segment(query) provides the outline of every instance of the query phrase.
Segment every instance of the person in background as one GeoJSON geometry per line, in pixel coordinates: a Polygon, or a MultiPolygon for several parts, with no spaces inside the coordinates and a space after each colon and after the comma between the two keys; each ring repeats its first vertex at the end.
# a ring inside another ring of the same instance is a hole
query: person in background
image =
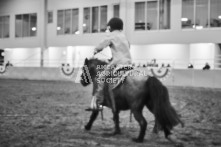
{"type": "Polygon", "coordinates": [[[171,66],[168,62],[167,67],[171,67],[171,66]]]}
{"type": "Polygon", "coordinates": [[[189,62],[188,68],[190,69],[194,68],[192,64],[190,63],[189,62]]]}
{"type": "Polygon", "coordinates": [[[210,66],[207,62],[203,68],[203,70],[209,70],[210,68],[210,66]]]}

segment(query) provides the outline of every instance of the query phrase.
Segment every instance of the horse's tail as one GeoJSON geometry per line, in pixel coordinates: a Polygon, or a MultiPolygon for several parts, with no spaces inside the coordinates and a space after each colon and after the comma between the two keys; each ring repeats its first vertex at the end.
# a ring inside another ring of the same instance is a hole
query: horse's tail
{"type": "Polygon", "coordinates": [[[157,78],[153,77],[149,77],[146,83],[148,88],[148,95],[152,104],[153,104],[152,110],[156,118],[155,118],[159,123],[162,129],[168,129],[170,130],[179,123],[183,123],[182,122],[179,117],[175,110],[171,104],[169,98],[169,94],[167,89],[157,78]]]}

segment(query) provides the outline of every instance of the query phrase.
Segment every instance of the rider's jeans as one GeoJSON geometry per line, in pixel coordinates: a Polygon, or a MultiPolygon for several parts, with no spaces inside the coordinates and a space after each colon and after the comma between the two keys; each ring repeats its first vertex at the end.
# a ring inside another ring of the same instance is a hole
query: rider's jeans
{"type": "Polygon", "coordinates": [[[99,77],[97,79],[98,87],[95,93],[95,95],[97,99],[97,103],[100,105],[102,105],[104,102],[104,84],[106,81],[108,74],[109,76],[112,70],[113,70],[109,64],[99,75],[99,77]]]}

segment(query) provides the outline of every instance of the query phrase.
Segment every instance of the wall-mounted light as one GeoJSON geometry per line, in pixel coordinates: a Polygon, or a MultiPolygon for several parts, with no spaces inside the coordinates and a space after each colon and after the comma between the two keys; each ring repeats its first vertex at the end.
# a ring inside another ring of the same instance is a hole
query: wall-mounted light
{"type": "Polygon", "coordinates": [[[61,27],[59,26],[58,25],[57,30],[61,30],[61,27]]]}
{"type": "Polygon", "coordinates": [[[181,18],[181,21],[186,22],[188,21],[188,18],[181,18]]]}
{"type": "Polygon", "coordinates": [[[76,31],[75,34],[80,34],[80,32],[78,31],[76,31]]]}
{"type": "Polygon", "coordinates": [[[203,29],[203,26],[196,26],[195,28],[199,30],[203,29]]]}
{"type": "Polygon", "coordinates": [[[36,27],[32,27],[31,29],[32,31],[36,31],[38,29],[36,27]]]}
{"type": "Polygon", "coordinates": [[[83,27],[86,27],[86,24],[84,22],[83,27]]]}
{"type": "Polygon", "coordinates": [[[217,17],[219,18],[220,19],[221,19],[221,15],[217,17]]]}
{"type": "Polygon", "coordinates": [[[2,51],[1,56],[5,56],[5,52],[3,52],[2,51]]]}

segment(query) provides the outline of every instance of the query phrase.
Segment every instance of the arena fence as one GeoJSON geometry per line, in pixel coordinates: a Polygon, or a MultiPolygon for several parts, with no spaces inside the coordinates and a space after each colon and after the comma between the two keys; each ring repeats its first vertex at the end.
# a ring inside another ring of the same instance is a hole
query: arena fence
{"type": "MultiPolygon", "coordinates": [[[[147,71],[148,74],[157,76],[163,83],[169,86],[183,86],[198,87],[217,88],[221,88],[221,70],[215,69],[211,70],[191,69],[178,69],[166,68],[162,69],[156,68],[157,69],[147,68],[143,68],[141,69],[147,71]]],[[[79,83],[81,72],[81,68],[72,68],[68,66],[64,65],[63,66],[58,68],[36,67],[15,67],[9,66],[5,68],[1,67],[0,72],[0,79],[17,79],[38,80],[49,80],[70,81],[75,83],[79,83]]]]}

